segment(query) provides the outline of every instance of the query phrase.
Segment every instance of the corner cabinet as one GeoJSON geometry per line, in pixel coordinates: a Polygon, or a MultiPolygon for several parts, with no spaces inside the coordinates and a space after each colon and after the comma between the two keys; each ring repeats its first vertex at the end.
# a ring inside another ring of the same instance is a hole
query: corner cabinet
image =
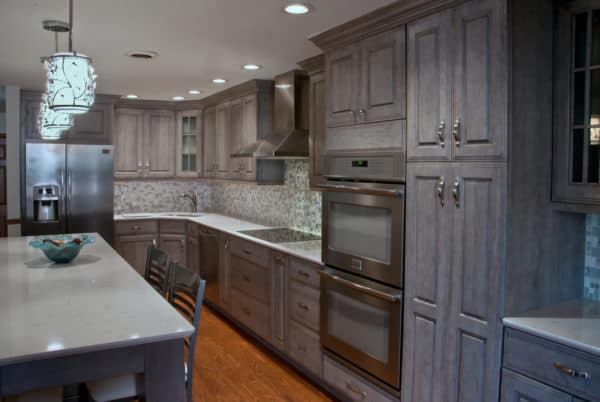
{"type": "Polygon", "coordinates": [[[202,171],[202,139],[201,135],[202,119],[202,113],[196,110],[194,111],[183,111],[177,113],[176,165],[176,177],[189,177],[193,178],[201,176],[202,171]]]}
{"type": "Polygon", "coordinates": [[[325,64],[327,92],[327,126],[332,127],[368,123],[377,121],[403,118],[406,114],[405,27],[403,26],[396,30],[373,36],[355,44],[328,52],[325,57],[325,64]]]}
{"type": "Polygon", "coordinates": [[[124,109],[116,109],[116,123],[114,139],[115,151],[115,178],[162,178],[173,177],[175,173],[175,112],[163,110],[124,109]]]}
{"type": "Polygon", "coordinates": [[[555,63],[555,92],[553,154],[553,176],[552,199],[557,202],[578,205],[586,213],[586,204],[597,208],[600,204],[600,91],[600,55],[597,45],[593,43],[600,34],[600,0],[585,1],[561,2],[557,7],[555,63]]]}

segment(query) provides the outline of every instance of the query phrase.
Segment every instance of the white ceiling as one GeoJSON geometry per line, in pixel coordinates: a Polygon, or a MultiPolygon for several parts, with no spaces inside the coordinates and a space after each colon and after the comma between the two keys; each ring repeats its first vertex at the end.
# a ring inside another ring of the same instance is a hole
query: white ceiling
{"type": "MultiPolygon", "coordinates": [[[[276,75],[296,67],[295,63],[320,52],[306,37],[328,29],[392,2],[392,0],[312,0],[315,10],[310,14],[303,16],[292,16],[282,13],[285,0],[75,0],[74,13],[74,49],[91,57],[98,76],[98,93],[119,94],[133,93],[147,99],[168,99],[176,95],[185,95],[187,99],[197,99],[252,78],[270,79],[276,75]],[[161,57],[149,62],[131,60],[123,55],[128,50],[155,50],[161,57]],[[264,69],[254,72],[246,72],[239,67],[247,62],[263,65],[264,69]],[[225,85],[212,85],[212,79],[218,76],[224,77],[230,81],[225,85]],[[199,89],[204,92],[200,95],[193,96],[186,94],[188,89],[199,89]]],[[[41,21],[45,19],[68,20],[68,0],[0,0],[0,84],[18,85],[25,89],[44,90],[45,72],[39,58],[54,52],[54,35],[41,29],[41,21]]],[[[61,34],[61,49],[66,49],[66,35],[61,34]]]]}

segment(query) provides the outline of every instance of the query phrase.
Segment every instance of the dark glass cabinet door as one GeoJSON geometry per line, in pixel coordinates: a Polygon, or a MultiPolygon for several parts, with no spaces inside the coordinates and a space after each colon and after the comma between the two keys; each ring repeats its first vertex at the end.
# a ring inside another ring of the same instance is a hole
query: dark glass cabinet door
{"type": "Polygon", "coordinates": [[[553,200],[563,202],[592,203],[600,203],[600,0],[586,0],[566,3],[559,8],[556,36],[555,115],[553,183],[553,200]]]}

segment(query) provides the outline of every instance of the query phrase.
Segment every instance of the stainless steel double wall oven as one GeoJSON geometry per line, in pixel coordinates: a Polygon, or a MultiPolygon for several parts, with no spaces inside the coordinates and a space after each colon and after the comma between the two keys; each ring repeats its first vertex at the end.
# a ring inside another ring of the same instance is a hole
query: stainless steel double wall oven
{"type": "Polygon", "coordinates": [[[382,152],[330,154],[326,159],[327,181],[319,186],[323,189],[323,243],[322,256],[326,266],[321,275],[320,337],[322,346],[329,355],[374,382],[393,392],[400,389],[402,318],[403,257],[404,253],[405,166],[404,152],[382,152]]]}

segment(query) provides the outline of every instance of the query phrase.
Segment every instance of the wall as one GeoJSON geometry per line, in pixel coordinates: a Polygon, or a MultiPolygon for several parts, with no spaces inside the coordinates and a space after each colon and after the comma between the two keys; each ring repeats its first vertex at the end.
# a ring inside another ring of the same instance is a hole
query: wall
{"type": "Polygon", "coordinates": [[[321,194],[309,189],[309,172],[308,161],[302,160],[285,162],[285,185],[276,186],[237,182],[173,180],[165,181],[116,181],[114,189],[115,205],[115,213],[136,212],[188,211],[191,207],[189,203],[178,195],[187,191],[194,191],[198,198],[198,210],[218,213],[270,226],[284,226],[321,234],[321,194]]]}
{"type": "Polygon", "coordinates": [[[591,214],[587,216],[586,229],[585,260],[584,294],[584,297],[589,299],[600,300],[600,215],[593,215],[591,214]]]}

